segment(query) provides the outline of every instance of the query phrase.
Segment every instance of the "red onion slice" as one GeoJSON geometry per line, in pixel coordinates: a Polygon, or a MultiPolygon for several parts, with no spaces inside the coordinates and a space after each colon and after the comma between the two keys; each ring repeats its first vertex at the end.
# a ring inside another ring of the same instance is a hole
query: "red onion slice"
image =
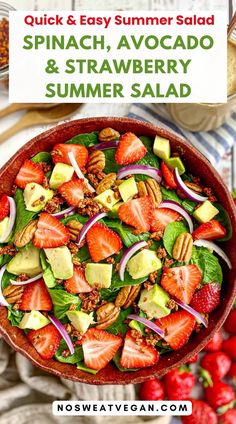
{"type": "Polygon", "coordinates": [[[186,304],[179,300],[174,299],[176,304],[178,305],[195,317],[198,320],[206,327],[208,327],[208,324],[205,318],[198,312],[190,306],[186,304]]]}
{"type": "Polygon", "coordinates": [[[65,217],[73,215],[75,212],[75,210],[76,208],[72,206],[68,208],[59,212],[58,212],[51,215],[53,216],[59,219],[59,220],[64,218],[65,217]]]}
{"type": "Polygon", "coordinates": [[[114,140],[112,141],[102,142],[94,145],[88,148],[89,152],[91,152],[95,150],[104,150],[117,148],[118,144],[119,144],[119,140],[114,140]]]}
{"type": "Polygon", "coordinates": [[[6,265],[5,265],[1,268],[0,273],[0,305],[8,307],[9,306],[10,306],[3,295],[2,290],[2,280],[4,273],[6,269],[6,265]]]}
{"type": "Polygon", "coordinates": [[[124,275],[127,263],[132,256],[139,250],[144,247],[147,246],[147,242],[145,241],[138,241],[124,252],[124,253],[119,264],[119,271],[118,271],[121,281],[124,281],[124,275]]]}
{"type": "Polygon", "coordinates": [[[184,218],[187,222],[189,227],[190,233],[192,233],[194,228],[193,227],[193,222],[191,217],[181,205],[176,202],[172,201],[164,201],[157,207],[160,208],[167,208],[177,212],[182,216],[184,217],[184,218]]]}
{"type": "Polygon", "coordinates": [[[129,175],[142,174],[146,175],[154,179],[159,183],[161,182],[162,173],[159,169],[145,165],[132,165],[130,166],[126,166],[119,170],[117,175],[117,179],[121,179],[129,175]]]}
{"type": "Polygon", "coordinates": [[[204,247],[210,250],[214,251],[225,261],[229,268],[230,269],[232,269],[232,265],[230,260],[224,251],[217,245],[213,242],[206,240],[199,239],[199,240],[194,241],[193,245],[197,246],[198,247],[204,247]]]}
{"type": "Polygon", "coordinates": [[[135,320],[143,324],[147,327],[151,329],[161,337],[165,338],[164,337],[164,332],[161,328],[151,321],[147,319],[134,314],[131,314],[127,316],[127,319],[135,320]]]}
{"type": "Polygon", "coordinates": [[[68,347],[71,354],[71,355],[74,354],[74,347],[69,335],[68,334],[62,323],[54,316],[47,316],[57,329],[66,343],[68,347]]]}
{"type": "Polygon", "coordinates": [[[192,190],[188,188],[182,179],[179,174],[178,168],[176,168],[175,167],[174,172],[175,179],[179,189],[187,196],[190,200],[198,202],[203,202],[207,200],[209,198],[204,196],[199,195],[192,190]]]}
{"type": "Polygon", "coordinates": [[[43,277],[43,274],[41,273],[36,276],[24,281],[20,281],[10,280],[11,284],[17,286],[25,285],[30,283],[34,282],[43,277]]]}
{"type": "Polygon", "coordinates": [[[76,161],[75,157],[73,152],[69,152],[68,155],[69,158],[72,166],[74,169],[78,177],[78,178],[83,179],[89,190],[89,191],[94,192],[95,192],[95,189],[93,188],[85,177],[76,161]]]}
{"type": "Polygon", "coordinates": [[[90,228],[99,220],[107,216],[107,213],[103,212],[104,213],[99,213],[95,215],[90,218],[89,219],[83,226],[78,236],[77,243],[77,244],[81,245],[80,244],[84,238],[90,228]]]}
{"type": "Polygon", "coordinates": [[[9,222],[6,230],[4,234],[0,239],[0,243],[5,243],[11,233],[15,223],[16,215],[16,206],[15,202],[13,198],[8,196],[8,199],[10,207],[10,211],[9,222]]]}

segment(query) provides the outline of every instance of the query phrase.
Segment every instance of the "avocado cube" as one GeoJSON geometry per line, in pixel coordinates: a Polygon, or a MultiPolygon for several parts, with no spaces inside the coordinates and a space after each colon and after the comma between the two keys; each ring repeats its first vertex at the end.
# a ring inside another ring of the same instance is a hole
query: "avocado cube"
{"type": "Polygon", "coordinates": [[[158,319],[170,314],[171,310],[167,306],[168,302],[170,299],[169,295],[157,284],[154,284],[151,290],[146,290],[146,289],[141,291],[140,299],[138,305],[141,310],[147,314],[148,318],[152,319],[154,318],[158,319]]]}
{"type": "Polygon", "coordinates": [[[118,203],[120,199],[115,197],[115,194],[113,190],[109,189],[108,189],[94,198],[94,200],[101,204],[105,207],[110,210],[112,210],[113,206],[117,203],[118,203]]]}
{"type": "Polygon", "coordinates": [[[67,164],[61,163],[57,163],[54,167],[49,182],[50,189],[51,188],[55,190],[62,184],[71,180],[74,173],[74,168],[71,166],[67,164]]]}
{"type": "Polygon", "coordinates": [[[193,215],[196,220],[200,223],[204,223],[208,222],[214,218],[219,212],[219,211],[210,201],[206,200],[206,201],[194,211],[193,215]]]}
{"type": "Polygon", "coordinates": [[[169,140],[158,135],[156,135],[153,146],[153,150],[154,154],[165,161],[166,160],[170,158],[171,151],[170,147],[170,143],[169,140]]]}
{"type": "Polygon", "coordinates": [[[111,284],[112,272],[112,264],[102,264],[88,263],[86,266],[85,271],[85,275],[88,282],[92,287],[99,288],[109,288],[111,284]]]}
{"type": "Polygon", "coordinates": [[[34,246],[30,246],[32,247],[26,247],[21,249],[13,258],[7,265],[7,271],[12,274],[16,275],[25,274],[30,277],[34,277],[35,276],[42,272],[42,270],[40,262],[40,251],[34,246]]]}
{"type": "Polygon", "coordinates": [[[6,232],[6,231],[8,227],[9,221],[9,217],[5,217],[4,219],[0,221],[0,237],[3,237],[6,232]]]}
{"type": "Polygon", "coordinates": [[[38,212],[43,209],[47,202],[52,199],[53,195],[54,194],[52,190],[46,189],[44,188],[40,185],[36,183],[28,183],[25,188],[24,191],[23,195],[26,208],[26,210],[36,212],[38,212]]]}
{"type": "Polygon", "coordinates": [[[142,333],[142,330],[139,323],[137,323],[139,322],[135,320],[131,320],[128,325],[129,325],[130,328],[134,330],[138,331],[142,333]]]}
{"type": "Polygon", "coordinates": [[[50,322],[41,312],[34,310],[30,311],[32,312],[26,313],[25,313],[20,323],[19,324],[19,328],[22,329],[30,329],[37,330],[49,324],[50,322]]]}
{"type": "Polygon", "coordinates": [[[178,168],[179,174],[180,175],[182,175],[185,171],[185,167],[180,157],[173,157],[169,159],[168,159],[165,161],[168,166],[172,169],[178,168]]]}
{"type": "Polygon", "coordinates": [[[135,181],[134,177],[132,177],[122,182],[118,187],[119,191],[123,201],[125,202],[132,199],[134,195],[136,195],[138,192],[137,185],[135,181]]]}
{"type": "Polygon", "coordinates": [[[73,265],[71,253],[67,246],[59,246],[61,247],[53,248],[48,248],[44,249],[45,254],[52,269],[53,274],[56,279],[62,279],[62,280],[71,278],[73,275],[73,265]]]}
{"type": "Polygon", "coordinates": [[[162,264],[160,260],[155,252],[147,249],[145,249],[139,252],[130,259],[127,264],[127,269],[129,273],[133,279],[137,279],[142,278],[162,268],[162,264]]]}
{"type": "Polygon", "coordinates": [[[73,311],[69,311],[67,312],[67,316],[74,328],[82,334],[84,334],[92,323],[94,322],[93,319],[93,313],[88,314],[84,312],[75,310],[73,311]]]}

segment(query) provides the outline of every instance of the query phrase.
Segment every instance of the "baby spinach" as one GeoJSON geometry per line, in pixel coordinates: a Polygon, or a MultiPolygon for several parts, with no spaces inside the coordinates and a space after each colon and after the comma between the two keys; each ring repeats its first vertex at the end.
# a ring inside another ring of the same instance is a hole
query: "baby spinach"
{"type": "Polygon", "coordinates": [[[49,289],[49,293],[52,299],[52,300],[54,307],[54,313],[57,318],[60,319],[64,318],[66,316],[66,312],[68,311],[71,304],[75,305],[77,309],[81,305],[81,301],[79,297],[71,294],[67,292],[61,288],[55,288],[53,289],[49,289]]]}
{"type": "Polygon", "coordinates": [[[113,302],[116,298],[119,291],[119,288],[116,288],[112,289],[108,288],[106,289],[101,289],[100,292],[100,296],[101,300],[106,300],[108,302],[113,302]]]}
{"type": "Polygon", "coordinates": [[[82,346],[77,346],[76,345],[74,354],[67,356],[69,357],[64,357],[62,354],[63,351],[68,349],[68,347],[63,338],[60,342],[60,343],[59,347],[55,353],[55,358],[60,362],[64,363],[75,364],[79,362],[83,361],[83,353],[82,346]]]}
{"type": "Polygon", "coordinates": [[[79,214],[75,214],[71,216],[67,216],[67,217],[60,220],[64,225],[68,224],[71,220],[74,220],[80,222],[82,224],[86,223],[88,221],[88,217],[86,216],[84,216],[79,214]]]}
{"type": "Polygon", "coordinates": [[[6,269],[5,271],[2,278],[2,287],[3,291],[10,283],[10,280],[16,280],[17,276],[8,272],[6,269]]]}
{"type": "Polygon", "coordinates": [[[46,256],[43,250],[41,250],[40,253],[40,259],[41,265],[43,272],[43,278],[45,283],[48,288],[52,288],[56,286],[56,280],[52,271],[50,264],[47,262],[46,257],[46,256]]]}
{"type": "Polygon", "coordinates": [[[78,363],[77,364],[77,369],[81,370],[82,371],[87,372],[91,374],[95,375],[97,374],[99,370],[96,370],[86,367],[83,361],[82,361],[78,363]]]}
{"type": "Polygon", "coordinates": [[[217,257],[206,248],[202,247],[198,247],[194,246],[193,248],[191,261],[189,262],[192,264],[196,264],[200,270],[202,274],[202,283],[203,285],[207,283],[214,282],[221,284],[223,280],[223,276],[222,269],[220,265],[217,257]]]}
{"type": "Polygon", "coordinates": [[[120,236],[122,240],[126,247],[130,247],[131,246],[135,243],[139,241],[143,240],[147,241],[150,237],[149,233],[142,233],[138,235],[133,234],[134,229],[123,224],[122,222],[123,221],[106,218],[103,221],[108,227],[115,230],[120,236]]]}
{"type": "Polygon", "coordinates": [[[184,199],[186,200],[183,200],[182,205],[183,207],[188,213],[192,215],[194,211],[197,204],[197,203],[192,201],[188,199],[184,199]]]}
{"type": "Polygon", "coordinates": [[[167,200],[174,201],[178,203],[182,204],[182,200],[180,198],[176,193],[174,190],[167,190],[166,188],[162,187],[161,188],[162,196],[163,200],[167,200]]]}
{"type": "Polygon", "coordinates": [[[108,150],[104,150],[105,158],[105,165],[104,172],[108,174],[108,173],[117,172],[121,168],[116,162],[115,157],[116,149],[106,149],[108,150]]]}
{"type": "Polygon", "coordinates": [[[115,322],[110,327],[106,328],[106,331],[115,335],[122,334],[124,335],[127,331],[129,327],[124,321],[125,321],[128,315],[132,313],[133,309],[134,308],[130,307],[129,308],[121,310],[119,315],[115,322]]]}
{"type": "Polygon", "coordinates": [[[87,147],[93,146],[94,144],[98,143],[98,132],[93,132],[89,133],[79,134],[67,141],[66,144],[79,144],[84,146],[87,147]]]}
{"type": "Polygon", "coordinates": [[[15,310],[14,311],[13,306],[10,305],[8,308],[8,319],[11,323],[12,326],[19,326],[19,324],[21,321],[24,315],[25,314],[21,311],[19,310],[15,310]]]}
{"type": "Polygon", "coordinates": [[[172,252],[175,241],[177,237],[181,234],[185,232],[188,232],[188,229],[184,223],[185,222],[172,222],[166,226],[163,237],[163,243],[166,250],[170,256],[172,256],[172,252]]]}
{"type": "Polygon", "coordinates": [[[138,368],[134,369],[134,368],[131,369],[130,367],[129,369],[125,368],[120,364],[121,352],[122,351],[118,350],[113,358],[113,361],[118,369],[122,372],[133,372],[138,370],[138,368]]]}
{"type": "Polygon", "coordinates": [[[43,162],[47,163],[47,164],[51,162],[51,154],[48,152],[40,152],[37,154],[32,158],[31,159],[34,163],[38,163],[43,162]]]}
{"type": "Polygon", "coordinates": [[[214,219],[215,219],[221,223],[226,229],[227,230],[227,234],[226,237],[216,240],[220,242],[230,240],[232,236],[232,226],[230,218],[227,212],[222,205],[218,203],[214,203],[214,205],[219,211],[220,212],[216,215],[214,219]]]}
{"type": "Polygon", "coordinates": [[[34,218],[38,215],[36,212],[27,211],[25,207],[25,204],[23,196],[23,191],[19,189],[17,189],[15,193],[14,198],[16,205],[16,220],[13,238],[14,240],[15,235],[23,228],[34,218]]]}
{"type": "MultiPolygon", "coordinates": [[[[148,152],[153,153],[153,140],[149,137],[145,136],[141,136],[139,137],[141,141],[142,141],[146,148],[147,148],[148,152]]],[[[154,154],[153,155],[154,157],[154,154]]]]}
{"type": "Polygon", "coordinates": [[[83,246],[83,247],[79,249],[78,253],[75,255],[81,260],[79,261],[84,262],[90,259],[90,253],[87,245],[83,246]]]}
{"type": "Polygon", "coordinates": [[[6,264],[12,259],[12,256],[8,254],[4,254],[6,255],[0,255],[0,267],[4,266],[6,264]]]}

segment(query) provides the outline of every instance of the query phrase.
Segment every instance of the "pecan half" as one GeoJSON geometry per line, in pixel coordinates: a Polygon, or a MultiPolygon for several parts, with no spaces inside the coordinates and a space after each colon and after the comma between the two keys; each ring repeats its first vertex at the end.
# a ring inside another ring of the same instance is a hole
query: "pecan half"
{"type": "Polygon", "coordinates": [[[119,307],[124,307],[122,308],[126,309],[133,304],[133,303],[137,297],[141,289],[141,285],[137,285],[133,286],[126,286],[122,288],[121,289],[118,294],[115,301],[115,305],[119,307]]]}
{"type": "Polygon", "coordinates": [[[148,195],[152,198],[154,205],[154,207],[156,207],[161,203],[162,199],[162,195],[160,187],[156,180],[152,179],[153,178],[149,178],[145,181],[140,181],[138,184],[138,191],[139,197],[143,197],[148,195]]]}
{"type": "Polygon", "coordinates": [[[116,180],[116,173],[109,173],[100,181],[96,189],[96,193],[99,194],[100,194],[109,189],[112,187],[116,180]]]}
{"type": "Polygon", "coordinates": [[[96,327],[99,329],[103,329],[107,328],[113,324],[115,322],[119,315],[120,311],[120,307],[117,307],[114,303],[110,302],[101,306],[96,310],[97,320],[98,323],[96,327]]]}
{"type": "Polygon", "coordinates": [[[181,233],[177,238],[174,245],[172,253],[173,258],[179,261],[188,262],[191,258],[192,254],[193,240],[191,234],[187,233],[181,233]]]}
{"type": "Polygon", "coordinates": [[[21,230],[16,234],[15,240],[14,242],[15,246],[19,247],[23,247],[31,241],[34,235],[37,228],[37,220],[32,220],[34,221],[31,221],[21,230]]]}
{"type": "Polygon", "coordinates": [[[11,304],[20,303],[24,288],[23,286],[15,286],[10,284],[10,285],[6,287],[3,291],[3,294],[8,303],[11,304]]]}
{"type": "Polygon", "coordinates": [[[120,138],[120,133],[112,128],[108,127],[100,131],[99,136],[99,141],[101,142],[112,141],[120,138]]]}
{"type": "Polygon", "coordinates": [[[185,182],[186,186],[197,193],[202,193],[203,191],[203,190],[201,186],[195,183],[189,182],[185,182]]]}
{"type": "Polygon", "coordinates": [[[103,171],[103,170],[105,166],[105,155],[103,151],[97,150],[98,151],[93,151],[89,156],[87,167],[87,169],[88,173],[95,174],[99,173],[99,172],[103,171]]]}
{"type": "Polygon", "coordinates": [[[78,236],[79,233],[83,226],[80,222],[75,220],[70,220],[66,225],[67,229],[68,228],[70,235],[70,240],[75,241],[77,240],[78,236]]]}

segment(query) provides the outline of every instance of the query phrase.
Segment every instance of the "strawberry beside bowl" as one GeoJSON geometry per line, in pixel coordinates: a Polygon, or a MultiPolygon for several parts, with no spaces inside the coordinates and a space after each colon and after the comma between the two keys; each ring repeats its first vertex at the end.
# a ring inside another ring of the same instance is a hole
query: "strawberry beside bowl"
{"type": "MultiPolygon", "coordinates": [[[[224,281],[221,293],[220,305],[210,314],[208,328],[202,328],[200,332],[194,333],[186,344],[178,350],[165,353],[155,365],[132,372],[121,371],[110,363],[95,375],[79,370],[75,366],[57,361],[53,359],[42,359],[41,357],[30,343],[24,332],[17,327],[13,327],[7,318],[7,310],[4,306],[0,306],[0,332],[6,341],[16,350],[28,358],[33,364],[46,371],[60,377],[90,384],[120,384],[139,383],[154,377],[159,377],[165,374],[169,370],[186,362],[200,351],[209,341],[217,330],[221,327],[231,308],[236,294],[235,278],[236,262],[236,220],[235,207],[231,196],[218,174],[205,158],[183,139],[170,132],[150,124],[126,118],[88,118],[63,124],[41,134],[30,141],[11,158],[0,171],[1,184],[0,189],[0,194],[6,193],[10,195],[16,176],[24,161],[43,151],[51,151],[55,145],[66,141],[79,134],[100,131],[109,126],[122,134],[130,132],[140,136],[146,136],[154,139],[156,135],[169,139],[172,151],[180,155],[188,169],[194,175],[200,177],[204,185],[213,188],[219,201],[225,208],[230,218],[232,226],[232,238],[221,244],[232,265],[231,270],[222,262],[224,281]]],[[[169,171],[163,166],[163,173],[169,171]]],[[[179,178],[178,172],[174,177],[179,178]]],[[[181,302],[178,303],[181,309],[181,302]]],[[[18,184],[22,184],[19,179],[18,184]]]]}

